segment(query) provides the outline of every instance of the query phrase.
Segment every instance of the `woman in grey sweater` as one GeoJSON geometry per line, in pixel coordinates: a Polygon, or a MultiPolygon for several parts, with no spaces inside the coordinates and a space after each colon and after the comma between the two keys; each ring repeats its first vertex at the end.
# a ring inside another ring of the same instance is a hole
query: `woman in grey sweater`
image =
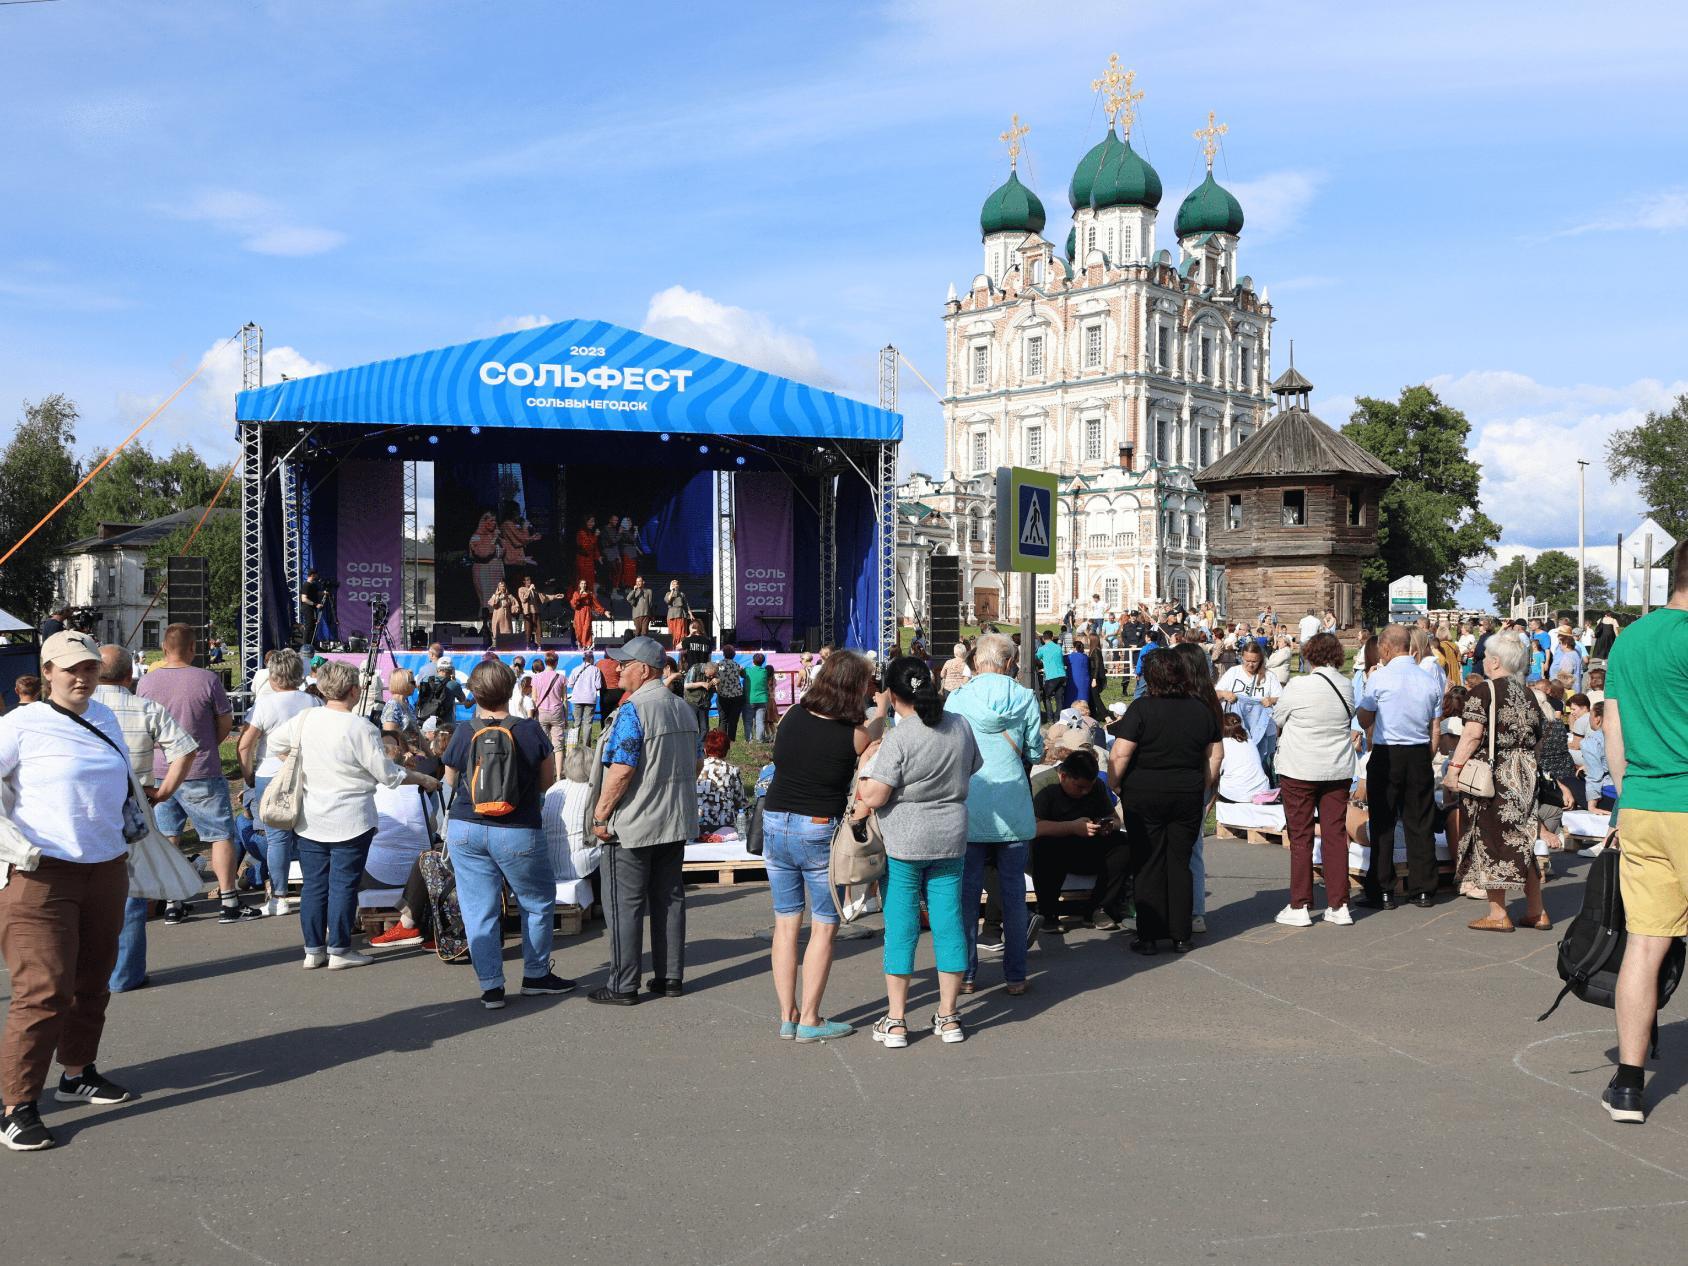
{"type": "Polygon", "coordinates": [[[887,1015],[874,1025],[873,1038],[889,1048],[907,1047],[906,1005],[920,930],[920,904],[925,898],[938,974],[940,1002],[931,1026],[946,1044],[966,1039],[956,1005],[967,961],[962,882],[968,828],[967,799],[970,780],[983,763],[968,721],[945,712],[929,665],[913,657],[897,657],[886,667],[885,684],[896,713],[896,726],[869,754],[851,816],[856,823],[878,809],[889,862],[883,899],[885,923],[884,966],[888,999],[887,1015]]]}

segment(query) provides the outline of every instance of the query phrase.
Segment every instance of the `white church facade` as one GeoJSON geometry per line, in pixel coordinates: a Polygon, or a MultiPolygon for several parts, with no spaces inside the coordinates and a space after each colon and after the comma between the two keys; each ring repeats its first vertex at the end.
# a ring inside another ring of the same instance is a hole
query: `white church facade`
{"type": "Polygon", "coordinates": [[[1204,128],[1208,173],[1175,214],[1169,249],[1161,245],[1159,176],[1129,143],[1135,93],[1115,62],[1104,81],[1110,123],[1107,135],[1080,160],[1068,188],[1073,224],[1062,252],[1043,236],[1047,218],[1041,201],[1017,176],[1019,125],[1009,131],[1011,172],[986,201],[980,216],[983,268],[962,295],[952,287],[946,306],[945,471],[941,478],[916,474],[899,489],[899,605],[906,617],[923,613],[925,560],[934,552],[959,554],[964,614],[973,619],[1018,618],[1018,588],[992,566],[996,468],[1019,464],[1059,475],[1057,573],[1037,583],[1038,617],[1057,618],[1071,602],[1086,610],[1094,594],[1113,609],[1161,599],[1195,603],[1223,597],[1207,560],[1204,501],[1191,476],[1263,426],[1268,412],[1273,317],[1266,292],[1238,267],[1243,208],[1212,176],[1219,126],[1204,128]]]}

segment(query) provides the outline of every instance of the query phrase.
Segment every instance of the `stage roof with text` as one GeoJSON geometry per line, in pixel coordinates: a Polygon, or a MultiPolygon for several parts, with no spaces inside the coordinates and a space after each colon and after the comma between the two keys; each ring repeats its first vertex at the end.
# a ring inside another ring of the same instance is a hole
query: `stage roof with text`
{"type": "Polygon", "coordinates": [[[240,392],[236,405],[237,421],[434,427],[498,427],[522,429],[898,442],[902,437],[902,415],[605,322],[573,320],[240,392]]]}

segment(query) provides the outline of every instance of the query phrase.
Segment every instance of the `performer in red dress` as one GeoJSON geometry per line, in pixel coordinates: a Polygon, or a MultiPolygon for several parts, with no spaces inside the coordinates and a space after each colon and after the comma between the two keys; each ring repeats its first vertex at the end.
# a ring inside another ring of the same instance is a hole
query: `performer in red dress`
{"type": "Polygon", "coordinates": [[[579,583],[586,585],[589,590],[595,592],[597,584],[597,570],[601,551],[595,516],[588,515],[583,526],[576,534],[576,576],[579,583]]]}
{"type": "Polygon", "coordinates": [[[570,603],[574,610],[573,622],[577,648],[588,649],[594,644],[592,626],[595,615],[606,615],[606,610],[589,587],[586,579],[578,581],[576,592],[570,595],[570,603]]]}

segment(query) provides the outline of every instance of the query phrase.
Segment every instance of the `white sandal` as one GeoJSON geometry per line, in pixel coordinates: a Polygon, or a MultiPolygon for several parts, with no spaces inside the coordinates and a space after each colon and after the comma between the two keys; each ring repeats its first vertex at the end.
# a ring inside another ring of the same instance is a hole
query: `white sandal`
{"type": "Polygon", "coordinates": [[[906,1024],[903,1018],[886,1015],[874,1024],[871,1034],[874,1041],[882,1043],[888,1049],[907,1047],[908,1041],[906,1024]]]}
{"type": "Polygon", "coordinates": [[[965,1041],[966,1037],[959,1014],[944,1016],[935,1013],[932,1020],[932,1031],[939,1036],[944,1043],[953,1044],[965,1041]]]}

